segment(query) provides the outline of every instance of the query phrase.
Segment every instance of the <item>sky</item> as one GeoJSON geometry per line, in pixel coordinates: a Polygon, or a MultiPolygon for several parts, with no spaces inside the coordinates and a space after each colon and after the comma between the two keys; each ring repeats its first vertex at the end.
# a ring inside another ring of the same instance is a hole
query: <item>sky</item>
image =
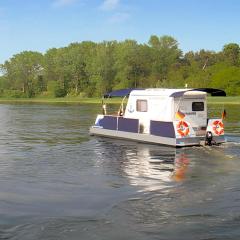
{"type": "Polygon", "coordinates": [[[44,53],[49,49],[55,47],[57,48],[66,46],[73,42],[79,42],[88,40],[98,42],[105,40],[114,40],[121,41],[127,39],[134,39],[141,43],[147,43],[151,35],[163,36],[164,35],[169,35],[175,38],[179,44],[179,48],[185,52],[193,50],[198,51],[202,49],[217,51],[221,50],[226,43],[240,43],[240,0],[0,0],[0,63],[4,63],[4,61],[16,54],[26,50],[37,51],[44,53]]]}

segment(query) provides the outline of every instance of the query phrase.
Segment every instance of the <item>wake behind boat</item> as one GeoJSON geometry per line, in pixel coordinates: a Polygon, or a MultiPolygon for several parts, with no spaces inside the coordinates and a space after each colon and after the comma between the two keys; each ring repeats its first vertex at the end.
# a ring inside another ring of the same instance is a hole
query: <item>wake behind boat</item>
{"type": "Polygon", "coordinates": [[[108,115],[106,109],[105,102],[102,106],[104,113],[97,116],[95,123],[90,129],[90,134],[100,136],[132,140],[142,142],[167,145],[177,147],[220,144],[225,142],[223,121],[225,113],[224,111],[221,118],[213,118],[209,119],[207,115],[207,92],[213,96],[227,96],[223,90],[209,88],[187,89],[163,89],[157,88],[155,89],[126,89],[114,91],[109,93],[104,96],[105,98],[116,97],[129,97],[125,109],[122,102],[118,114],[108,115]]]}

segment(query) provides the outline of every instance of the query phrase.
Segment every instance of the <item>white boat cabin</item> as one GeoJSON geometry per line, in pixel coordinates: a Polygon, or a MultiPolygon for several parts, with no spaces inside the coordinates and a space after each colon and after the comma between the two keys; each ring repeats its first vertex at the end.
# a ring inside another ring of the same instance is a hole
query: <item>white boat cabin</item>
{"type": "Polygon", "coordinates": [[[180,111],[185,114],[185,121],[189,122],[193,128],[206,129],[207,125],[207,115],[206,92],[196,91],[185,91],[188,89],[147,89],[145,90],[134,90],[130,93],[127,105],[123,116],[127,118],[134,118],[139,119],[140,129],[142,133],[149,133],[150,129],[150,121],[153,120],[159,121],[170,122],[178,120],[176,116],[176,112],[180,111]],[[173,94],[184,92],[183,96],[176,96],[173,94]]]}

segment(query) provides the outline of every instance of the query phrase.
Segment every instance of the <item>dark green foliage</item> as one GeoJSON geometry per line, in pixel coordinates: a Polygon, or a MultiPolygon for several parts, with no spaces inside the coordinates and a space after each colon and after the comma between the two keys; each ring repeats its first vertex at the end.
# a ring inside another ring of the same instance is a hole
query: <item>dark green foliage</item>
{"type": "Polygon", "coordinates": [[[108,91],[115,89],[134,87],[141,87],[146,88],[157,87],[182,88],[187,85],[189,88],[194,87],[210,87],[221,88],[227,91],[228,95],[240,95],[240,48],[238,44],[234,43],[226,44],[220,52],[201,50],[198,52],[190,52],[183,54],[178,46],[178,42],[172,36],[163,36],[159,37],[154,35],[150,37],[148,44],[140,44],[133,40],[126,40],[122,42],[112,41],[105,41],[100,43],[96,43],[89,41],[78,43],[73,43],[66,47],[57,49],[53,48],[47,51],[44,55],[37,52],[27,51],[17,54],[0,66],[1,73],[0,78],[0,96],[5,97],[32,97],[41,95],[46,96],[64,97],[67,96],[98,97],[108,91]]]}
{"type": "Polygon", "coordinates": [[[224,60],[225,60],[231,65],[238,66],[239,64],[240,48],[238,44],[234,43],[232,43],[225,45],[223,48],[223,54],[224,60]]]}
{"type": "Polygon", "coordinates": [[[67,91],[65,89],[61,88],[56,88],[54,92],[55,97],[65,97],[67,95],[67,91]]]}
{"type": "Polygon", "coordinates": [[[27,94],[26,94],[19,90],[7,90],[1,89],[1,94],[0,96],[2,97],[17,98],[26,98],[28,97],[27,94]]]}

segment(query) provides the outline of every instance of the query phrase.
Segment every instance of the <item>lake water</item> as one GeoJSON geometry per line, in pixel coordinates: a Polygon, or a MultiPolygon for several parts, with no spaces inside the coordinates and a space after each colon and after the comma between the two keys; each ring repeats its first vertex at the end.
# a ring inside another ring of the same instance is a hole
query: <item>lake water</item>
{"type": "MultiPolygon", "coordinates": [[[[179,149],[121,141],[89,137],[88,130],[100,109],[99,105],[52,105],[20,104],[18,105],[0,105],[0,239],[19,239],[28,240],[37,239],[50,240],[92,239],[101,240],[124,239],[138,240],[159,239],[183,240],[192,239],[240,239],[240,117],[239,106],[225,106],[229,115],[226,121],[226,132],[228,143],[217,147],[198,147],[179,149]]],[[[220,111],[218,107],[212,105],[212,112],[220,111]]]]}

